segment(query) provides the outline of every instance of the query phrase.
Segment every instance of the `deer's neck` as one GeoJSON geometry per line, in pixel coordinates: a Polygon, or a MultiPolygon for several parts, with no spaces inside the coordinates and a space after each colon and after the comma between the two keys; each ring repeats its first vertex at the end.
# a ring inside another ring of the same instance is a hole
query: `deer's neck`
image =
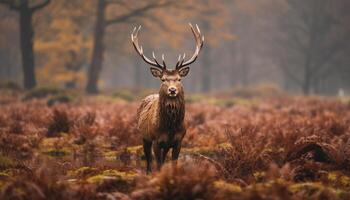
{"type": "Polygon", "coordinates": [[[185,94],[181,93],[175,98],[170,98],[166,95],[159,94],[159,125],[160,130],[170,132],[174,132],[181,129],[182,128],[185,114],[185,104],[184,95],[185,94]]]}

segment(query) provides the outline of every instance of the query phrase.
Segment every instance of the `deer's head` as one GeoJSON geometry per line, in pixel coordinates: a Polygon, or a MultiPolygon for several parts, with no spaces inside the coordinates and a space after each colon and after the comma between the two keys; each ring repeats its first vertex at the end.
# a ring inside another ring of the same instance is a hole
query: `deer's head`
{"type": "Polygon", "coordinates": [[[186,55],[179,55],[178,60],[175,66],[175,69],[167,69],[164,59],[164,53],[162,56],[162,63],[158,62],[153,51],[152,53],[153,59],[148,58],[144,55],[142,46],[139,46],[138,41],[138,34],[141,27],[140,25],[138,28],[135,27],[131,35],[131,39],[134,47],[137,52],[142,58],[145,62],[151,65],[150,70],[153,76],[161,80],[161,87],[160,91],[161,91],[169,97],[174,98],[178,96],[178,94],[183,93],[183,87],[181,81],[183,77],[187,76],[190,70],[189,65],[193,63],[197,58],[200,51],[203,46],[204,40],[204,36],[202,36],[200,30],[196,24],[196,29],[189,23],[196,42],[196,49],[194,53],[191,58],[186,61],[185,59],[186,55]]]}

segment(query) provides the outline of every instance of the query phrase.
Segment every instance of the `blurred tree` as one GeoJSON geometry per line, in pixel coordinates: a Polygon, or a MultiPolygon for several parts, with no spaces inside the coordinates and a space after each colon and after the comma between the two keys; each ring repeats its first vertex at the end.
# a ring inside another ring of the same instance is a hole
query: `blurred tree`
{"type": "Polygon", "coordinates": [[[106,28],[112,25],[117,24],[129,22],[133,19],[137,17],[141,17],[146,15],[150,11],[157,8],[166,7],[171,5],[175,3],[175,1],[163,1],[154,0],[145,2],[141,4],[142,5],[137,7],[131,6],[133,2],[135,6],[135,2],[130,1],[110,0],[98,0],[96,8],[96,16],[92,55],[90,67],[88,71],[88,77],[86,89],[88,93],[98,93],[98,88],[97,86],[102,67],[104,55],[105,48],[104,43],[104,39],[106,31],[106,28]],[[107,9],[110,4],[118,5],[119,8],[127,11],[119,15],[108,18],[106,15],[107,9]]]}
{"type": "Polygon", "coordinates": [[[19,14],[20,38],[21,53],[22,57],[23,79],[23,84],[26,89],[32,88],[36,86],[35,67],[34,53],[33,49],[34,31],[32,21],[33,15],[36,11],[40,10],[48,5],[52,1],[48,0],[44,0],[39,2],[35,1],[25,0],[0,0],[0,4],[6,5],[12,10],[16,10],[19,14]]]}
{"type": "Polygon", "coordinates": [[[19,46],[18,36],[17,31],[18,33],[18,28],[16,25],[16,20],[15,13],[13,13],[4,7],[0,7],[0,28],[1,32],[0,37],[0,79],[3,81],[20,81],[18,74],[21,74],[19,50],[17,47],[19,46]]]}
{"type": "Polygon", "coordinates": [[[39,56],[38,57],[39,68],[38,69],[38,81],[48,84],[58,84],[70,88],[75,88],[85,81],[85,74],[82,69],[89,63],[87,61],[91,51],[92,43],[91,31],[92,27],[91,23],[93,12],[93,1],[85,2],[82,0],[70,1],[72,0],[61,0],[59,1],[53,1],[51,6],[47,9],[39,14],[38,17],[42,18],[41,23],[37,25],[37,33],[38,37],[36,39],[35,50],[39,56]]]}
{"type": "MultiPolygon", "coordinates": [[[[202,88],[202,92],[207,92],[211,90],[212,84],[212,80],[211,76],[212,70],[211,72],[212,64],[212,57],[211,59],[212,53],[212,47],[209,45],[205,45],[207,46],[203,49],[202,56],[203,65],[202,68],[202,78],[201,82],[202,88]]],[[[210,30],[210,26],[208,21],[204,20],[202,21],[203,31],[208,31],[210,30]]]]}
{"type": "Polygon", "coordinates": [[[211,90],[213,86],[213,81],[212,79],[214,71],[212,68],[215,63],[216,66],[216,60],[214,63],[212,57],[213,49],[222,43],[234,39],[233,35],[228,28],[227,24],[230,20],[228,10],[228,2],[224,0],[204,0],[199,3],[195,1],[193,2],[196,9],[193,13],[196,18],[200,21],[200,25],[201,29],[204,33],[206,39],[201,57],[202,62],[201,91],[203,92],[207,92],[211,90]]]}
{"type": "MultiPolygon", "coordinates": [[[[222,28],[227,20],[225,13],[225,5],[219,4],[212,0],[205,0],[200,3],[197,1],[183,1],[165,0],[159,1],[153,0],[141,2],[137,1],[113,1],[99,0],[97,7],[93,50],[91,64],[88,73],[88,81],[86,91],[90,93],[98,92],[97,85],[102,66],[104,51],[104,37],[106,33],[106,28],[118,24],[118,34],[121,34],[124,30],[121,28],[123,24],[127,24],[127,35],[130,36],[130,23],[136,23],[145,25],[153,30],[152,34],[142,33],[147,38],[142,41],[146,44],[159,43],[161,38],[167,38],[172,48],[177,48],[182,44],[181,40],[191,40],[193,42],[192,36],[186,37],[191,34],[184,25],[189,22],[188,19],[198,19],[200,27],[205,32],[208,39],[205,48],[209,46],[214,46],[229,38],[229,34],[222,28]],[[159,33],[159,37],[154,37],[155,32],[159,33]],[[208,25],[208,31],[204,27],[206,22],[208,25]],[[168,35],[172,33],[170,38],[163,35],[168,35]],[[160,34],[164,31],[169,34],[160,34]],[[206,3],[207,1],[210,2],[210,6],[206,3]]],[[[119,48],[131,49],[129,38],[124,38],[123,44],[119,44],[119,48]]],[[[141,77],[139,73],[143,71],[135,69],[135,78],[141,77]]],[[[210,84],[210,76],[205,82],[203,78],[203,84],[210,84]]],[[[204,66],[211,68],[211,64],[207,62],[204,66]]],[[[206,75],[210,74],[210,69],[204,71],[206,75]]],[[[136,69],[139,64],[134,61],[136,69]]],[[[161,46],[165,46],[163,42],[161,46]]],[[[207,59],[211,59],[209,55],[207,59]]],[[[208,56],[203,56],[204,59],[208,56]]],[[[158,47],[154,49],[160,49],[158,47]]]]}
{"type": "Polygon", "coordinates": [[[247,0],[243,1],[237,0],[233,2],[233,12],[232,17],[233,19],[231,23],[237,39],[233,42],[235,43],[232,48],[236,48],[234,50],[236,58],[235,64],[238,66],[234,66],[239,69],[233,72],[238,74],[237,78],[241,86],[245,87],[250,84],[250,76],[252,65],[252,60],[253,60],[252,56],[256,47],[252,42],[256,37],[253,27],[256,23],[253,22],[256,20],[257,15],[256,14],[256,10],[259,9],[258,3],[254,0],[247,0]]]}
{"type": "Polygon", "coordinates": [[[332,61],[343,51],[349,47],[349,43],[345,41],[350,40],[350,33],[343,21],[344,15],[349,13],[339,12],[339,9],[343,7],[342,1],[324,0],[311,0],[307,1],[297,0],[283,0],[282,5],[284,8],[279,18],[279,34],[275,41],[281,51],[284,55],[279,57],[282,61],[281,69],[292,78],[290,79],[300,85],[304,94],[310,94],[312,88],[317,90],[317,83],[327,75],[329,70],[333,67],[332,61]]]}

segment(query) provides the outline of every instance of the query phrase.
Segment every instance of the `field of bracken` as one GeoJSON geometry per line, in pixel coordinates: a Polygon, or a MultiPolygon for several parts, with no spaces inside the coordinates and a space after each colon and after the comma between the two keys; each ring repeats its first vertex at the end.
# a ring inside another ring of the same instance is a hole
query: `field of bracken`
{"type": "Polygon", "coordinates": [[[350,104],[348,100],[320,97],[296,97],[278,93],[274,95],[249,95],[258,91],[239,91],[211,96],[195,95],[187,97],[186,112],[187,131],[177,166],[169,161],[161,171],[146,175],[141,135],[136,130],[136,111],[144,92],[135,97],[125,90],[111,95],[86,96],[51,88],[41,88],[26,92],[19,91],[15,88],[0,89],[0,199],[136,199],[210,199],[350,199],[350,104]]]}

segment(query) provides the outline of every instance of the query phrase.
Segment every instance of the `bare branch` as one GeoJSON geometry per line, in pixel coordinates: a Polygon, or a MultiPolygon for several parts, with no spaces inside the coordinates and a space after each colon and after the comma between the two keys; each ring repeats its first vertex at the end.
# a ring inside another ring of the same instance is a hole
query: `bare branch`
{"type": "Polygon", "coordinates": [[[43,2],[36,5],[31,8],[32,13],[33,12],[37,12],[36,11],[41,9],[45,7],[51,3],[51,0],[44,0],[43,2]]]}
{"type": "Polygon", "coordinates": [[[292,72],[290,70],[285,58],[280,58],[278,59],[280,64],[280,65],[277,66],[293,81],[297,84],[301,86],[302,85],[302,81],[292,72]]]}
{"type": "Polygon", "coordinates": [[[292,73],[287,66],[283,65],[285,66],[280,66],[280,67],[285,74],[289,76],[288,77],[292,78],[290,79],[292,80],[297,84],[301,86],[302,84],[302,82],[296,77],[298,76],[294,76],[296,75],[292,73]]]}
{"type": "Polygon", "coordinates": [[[328,70],[328,67],[329,69],[331,65],[328,65],[332,60],[335,56],[343,51],[348,47],[349,47],[349,44],[343,41],[347,41],[349,38],[350,37],[342,39],[341,39],[336,43],[330,47],[329,47],[327,52],[324,54],[323,55],[319,61],[315,63],[312,70],[316,72],[313,74],[313,78],[318,77],[323,72],[328,70]]]}
{"type": "Polygon", "coordinates": [[[106,3],[107,4],[111,4],[118,5],[124,7],[129,10],[131,10],[131,7],[129,6],[130,5],[125,2],[126,1],[116,0],[107,0],[106,3]]]}
{"type": "Polygon", "coordinates": [[[222,175],[227,176],[230,174],[225,168],[222,164],[215,160],[209,157],[203,155],[199,153],[194,153],[191,155],[202,160],[205,160],[212,164],[213,164],[217,171],[221,173],[222,175]]]}
{"type": "Polygon", "coordinates": [[[9,7],[11,10],[18,10],[20,6],[15,4],[15,2],[10,0],[0,0],[0,4],[2,4],[9,7]]]}
{"type": "Polygon", "coordinates": [[[130,20],[130,18],[143,16],[145,13],[149,11],[157,8],[164,7],[171,5],[173,2],[168,1],[163,3],[164,2],[159,3],[157,2],[146,5],[140,8],[135,9],[128,13],[117,17],[113,19],[106,20],[106,26],[118,23],[126,22],[126,21],[130,20]]]}
{"type": "Polygon", "coordinates": [[[167,32],[170,32],[171,30],[167,24],[162,20],[157,17],[153,16],[155,15],[150,14],[146,14],[142,17],[144,18],[148,18],[151,21],[155,23],[157,23],[158,26],[163,30],[167,32]]]}

